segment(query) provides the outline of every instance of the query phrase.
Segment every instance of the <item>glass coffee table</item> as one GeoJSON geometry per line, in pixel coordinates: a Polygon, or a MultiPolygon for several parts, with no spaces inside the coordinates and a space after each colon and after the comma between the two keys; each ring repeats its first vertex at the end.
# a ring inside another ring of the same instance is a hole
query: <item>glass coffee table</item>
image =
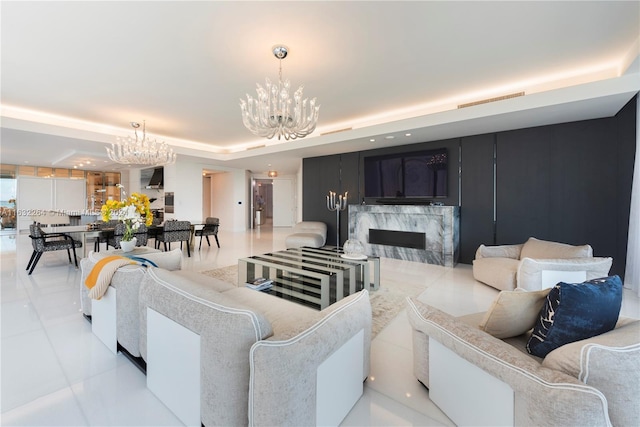
{"type": "Polygon", "coordinates": [[[380,259],[376,257],[363,257],[359,259],[347,258],[341,250],[334,247],[314,248],[303,247],[274,252],[240,259],[238,263],[238,276],[240,284],[250,282],[259,277],[267,278],[273,282],[273,286],[264,292],[321,310],[347,296],[364,289],[377,291],[380,280],[380,259]]]}

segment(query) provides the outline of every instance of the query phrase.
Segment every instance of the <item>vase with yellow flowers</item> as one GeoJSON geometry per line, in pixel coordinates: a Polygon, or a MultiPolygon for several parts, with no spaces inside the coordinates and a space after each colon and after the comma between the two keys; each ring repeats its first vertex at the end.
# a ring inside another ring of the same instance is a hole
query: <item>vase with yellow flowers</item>
{"type": "Polygon", "coordinates": [[[106,222],[110,220],[117,220],[122,222],[126,228],[121,240],[121,245],[124,249],[122,242],[131,242],[135,240],[134,234],[139,228],[141,224],[152,225],[153,217],[150,208],[150,203],[148,197],[144,194],[136,193],[132,193],[129,197],[121,201],[109,200],[101,207],[102,220],[106,222]]]}

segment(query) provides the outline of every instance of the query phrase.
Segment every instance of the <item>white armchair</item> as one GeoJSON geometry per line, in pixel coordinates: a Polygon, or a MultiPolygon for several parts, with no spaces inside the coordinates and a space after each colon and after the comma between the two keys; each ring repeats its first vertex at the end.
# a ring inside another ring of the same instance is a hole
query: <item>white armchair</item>
{"type": "Polygon", "coordinates": [[[613,259],[609,257],[593,257],[593,251],[590,245],[575,246],[566,244],[535,239],[531,237],[526,243],[514,245],[486,246],[482,245],[478,248],[473,265],[473,274],[475,279],[499,290],[512,290],[517,287],[527,290],[539,290],[552,287],[560,281],[577,283],[596,278],[608,276],[613,259]]]}

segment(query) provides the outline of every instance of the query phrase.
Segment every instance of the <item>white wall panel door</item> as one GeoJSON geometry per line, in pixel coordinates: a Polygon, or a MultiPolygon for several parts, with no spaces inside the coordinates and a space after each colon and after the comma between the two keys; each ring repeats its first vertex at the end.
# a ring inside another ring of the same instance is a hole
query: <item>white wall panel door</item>
{"type": "Polygon", "coordinates": [[[31,216],[41,212],[52,210],[54,206],[53,187],[53,180],[37,177],[19,176],[17,180],[17,222],[18,230],[23,230],[28,229],[32,221],[31,216]]]}
{"type": "Polygon", "coordinates": [[[33,220],[32,216],[42,215],[49,211],[56,211],[80,215],[82,210],[86,208],[86,181],[82,179],[47,178],[18,176],[17,186],[18,230],[28,229],[29,225],[33,220]]]}
{"type": "Polygon", "coordinates": [[[54,180],[54,210],[59,211],[63,211],[70,214],[74,212],[78,214],[86,208],[86,181],[83,179],[60,179],[58,178],[54,180]]]}
{"type": "Polygon", "coordinates": [[[287,179],[273,179],[273,227],[290,227],[294,225],[295,204],[294,203],[294,191],[293,180],[287,179]]]}

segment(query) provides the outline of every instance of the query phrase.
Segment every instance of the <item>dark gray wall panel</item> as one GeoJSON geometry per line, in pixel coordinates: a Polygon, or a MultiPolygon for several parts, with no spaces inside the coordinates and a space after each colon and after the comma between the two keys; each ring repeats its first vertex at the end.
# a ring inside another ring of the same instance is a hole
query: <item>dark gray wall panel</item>
{"type": "MultiPolygon", "coordinates": [[[[636,97],[614,117],[517,130],[447,140],[378,149],[332,156],[303,159],[303,219],[325,221],[329,226],[328,243],[335,244],[335,214],[326,210],[325,197],[330,188],[342,193],[349,191],[351,203],[359,203],[364,192],[362,175],[363,157],[446,147],[449,151],[449,196],[442,200],[448,205],[461,205],[460,262],[471,263],[479,244],[504,244],[523,243],[529,236],[574,244],[591,244],[596,255],[614,257],[613,274],[624,275],[633,167],[636,150],[636,97]],[[496,191],[493,193],[493,155],[494,139],[497,159],[496,170],[496,191]],[[495,240],[494,235],[493,209],[494,197],[496,205],[495,240]],[[461,176],[458,184],[458,152],[461,159],[461,176]]],[[[341,218],[341,244],[346,240],[346,213],[341,218]]],[[[373,204],[376,199],[366,199],[366,203],[373,204]]]]}
{"type": "Polygon", "coordinates": [[[494,245],[494,213],[493,166],[495,133],[470,137],[461,138],[461,195],[460,228],[460,255],[459,262],[470,264],[474,259],[476,250],[480,244],[494,245]]]}
{"type": "MultiPolygon", "coordinates": [[[[629,213],[630,209],[635,157],[640,155],[636,150],[637,132],[637,123],[636,125],[638,102],[638,94],[616,115],[617,137],[618,144],[619,149],[617,159],[617,170],[618,172],[616,185],[619,190],[617,194],[617,198],[614,210],[617,212],[617,226],[616,246],[617,250],[614,259],[614,266],[613,270],[617,272],[624,272],[626,267],[626,260],[628,237],[629,213]]],[[[639,170],[634,173],[640,173],[639,170]]]]}
{"type": "MultiPolygon", "coordinates": [[[[359,204],[362,199],[359,189],[360,167],[360,156],[358,152],[342,154],[340,158],[341,166],[340,182],[341,182],[339,193],[343,195],[345,191],[348,191],[348,204],[359,204]]],[[[348,208],[341,213],[340,226],[340,245],[341,247],[348,238],[348,208]]]]}
{"type": "Polygon", "coordinates": [[[330,212],[326,206],[326,196],[330,190],[338,192],[340,188],[340,155],[303,159],[303,209],[302,216],[303,220],[307,220],[320,221],[326,223],[328,228],[327,235],[327,244],[335,244],[336,229],[335,226],[335,212],[330,212]]]}

